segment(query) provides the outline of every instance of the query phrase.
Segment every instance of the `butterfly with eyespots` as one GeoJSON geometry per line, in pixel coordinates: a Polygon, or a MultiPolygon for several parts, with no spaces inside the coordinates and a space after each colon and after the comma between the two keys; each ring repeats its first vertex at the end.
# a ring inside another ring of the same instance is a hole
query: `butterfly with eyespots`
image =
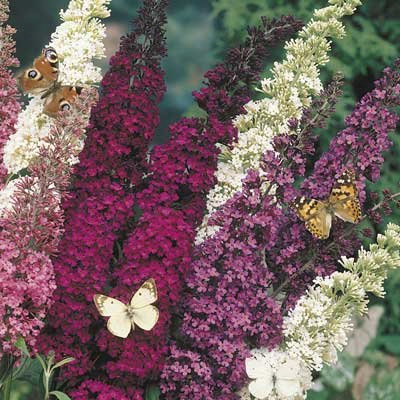
{"type": "Polygon", "coordinates": [[[102,317],[110,317],[107,323],[108,330],[114,335],[125,339],[129,334],[131,329],[135,329],[135,325],[146,331],[150,331],[157,323],[159,316],[159,310],[152,304],[158,300],[156,285],[154,279],[150,279],[145,282],[133,296],[129,304],[125,304],[118,300],[104,295],[98,294],[94,295],[93,299],[97,309],[102,317]]]}
{"type": "Polygon", "coordinates": [[[59,111],[69,110],[76,96],[80,94],[82,88],[73,86],[63,85],[58,81],[58,70],[59,62],[57,52],[52,47],[47,47],[42,50],[42,54],[33,61],[33,66],[26,69],[17,75],[17,81],[20,87],[24,92],[39,96],[44,100],[43,112],[50,117],[55,117],[59,111]]]}
{"type": "Polygon", "coordinates": [[[333,217],[335,216],[346,222],[357,223],[361,218],[361,208],[358,196],[358,192],[355,183],[355,175],[353,171],[345,170],[335,183],[329,196],[326,200],[309,199],[304,196],[295,200],[292,205],[293,208],[300,219],[305,222],[306,229],[313,235],[320,239],[327,239],[329,236],[333,217]]]}

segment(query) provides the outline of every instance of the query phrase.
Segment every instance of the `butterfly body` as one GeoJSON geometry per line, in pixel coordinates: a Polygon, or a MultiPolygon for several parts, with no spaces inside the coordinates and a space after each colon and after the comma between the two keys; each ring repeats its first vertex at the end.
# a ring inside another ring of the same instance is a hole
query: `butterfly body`
{"type": "Polygon", "coordinates": [[[293,203],[293,207],[300,219],[304,221],[307,229],[312,234],[320,239],[325,239],[329,237],[333,217],[335,216],[346,222],[357,223],[361,217],[361,209],[358,197],[358,192],[355,183],[355,177],[352,171],[346,170],[335,183],[328,199],[324,200],[309,199],[304,196],[298,199],[293,203]]]}
{"type": "Polygon", "coordinates": [[[42,54],[34,60],[32,67],[28,68],[21,73],[17,77],[18,84],[23,91],[45,99],[43,112],[51,117],[55,117],[59,111],[70,109],[71,105],[75,98],[80,92],[81,88],[67,85],[62,85],[58,82],[59,64],[58,56],[55,50],[51,46],[42,50],[42,54]]]}
{"type": "Polygon", "coordinates": [[[125,339],[136,325],[142,329],[148,331],[152,329],[158,321],[159,313],[158,308],[151,304],[157,301],[157,291],[154,279],[147,280],[133,296],[129,304],[125,304],[118,300],[104,295],[98,294],[94,295],[94,302],[100,314],[105,317],[110,317],[107,323],[108,330],[114,335],[125,339]]]}

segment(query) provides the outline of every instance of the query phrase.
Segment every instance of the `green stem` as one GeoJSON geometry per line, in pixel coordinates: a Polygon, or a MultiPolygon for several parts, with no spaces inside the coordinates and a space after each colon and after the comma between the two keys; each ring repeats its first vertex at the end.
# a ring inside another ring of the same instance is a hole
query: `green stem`
{"type": "Polygon", "coordinates": [[[50,378],[48,371],[44,371],[44,377],[45,395],[44,400],[48,400],[50,399],[49,388],[49,376],[50,378]]]}
{"type": "Polygon", "coordinates": [[[12,380],[12,372],[9,377],[7,379],[5,383],[3,391],[4,395],[4,400],[10,400],[11,396],[12,380]]]}

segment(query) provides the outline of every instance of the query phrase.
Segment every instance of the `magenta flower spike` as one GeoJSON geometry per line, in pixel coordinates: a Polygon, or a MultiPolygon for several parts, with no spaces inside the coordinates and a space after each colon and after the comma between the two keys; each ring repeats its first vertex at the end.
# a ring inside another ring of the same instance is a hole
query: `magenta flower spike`
{"type": "Polygon", "coordinates": [[[44,352],[57,348],[57,354],[73,356],[76,360],[65,369],[65,375],[73,388],[76,380],[93,369],[92,343],[94,330],[105,329],[93,302],[93,295],[104,290],[113,278],[110,272],[114,250],[115,241],[120,238],[134,214],[134,192],[142,183],[142,177],[148,170],[147,152],[160,118],[157,106],[165,92],[164,73],[160,65],[162,57],[166,55],[164,30],[166,1],[146,0],[134,22],[134,31],[122,38],[119,51],[111,58],[109,70],[104,77],[101,84],[102,97],[91,114],[84,148],[80,154],[80,161],[75,170],[72,196],[63,204],[66,211],[65,233],[58,257],[54,259],[57,287],[54,297],[55,302],[49,313],[49,323],[41,338],[40,348],[44,352]]]}

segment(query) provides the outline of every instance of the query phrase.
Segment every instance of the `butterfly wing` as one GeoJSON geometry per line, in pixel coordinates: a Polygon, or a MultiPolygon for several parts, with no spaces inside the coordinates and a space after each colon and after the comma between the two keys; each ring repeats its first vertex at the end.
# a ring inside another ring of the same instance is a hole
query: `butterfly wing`
{"type": "Polygon", "coordinates": [[[324,239],[328,238],[331,226],[332,217],[327,208],[326,202],[318,200],[312,199],[308,199],[304,197],[295,200],[293,207],[298,216],[301,220],[305,222],[305,225],[308,231],[315,236],[320,239],[324,239]]]}
{"type": "Polygon", "coordinates": [[[132,327],[132,323],[129,317],[128,312],[128,308],[125,304],[120,301],[110,297],[104,295],[96,294],[93,298],[97,309],[101,315],[106,317],[110,317],[108,321],[107,326],[108,330],[114,335],[122,338],[126,338],[129,334],[132,327]]]}
{"type": "Polygon", "coordinates": [[[299,363],[295,360],[288,360],[279,366],[276,373],[276,377],[275,388],[279,396],[284,398],[300,394],[302,390],[299,378],[300,367],[299,363]]]}
{"type": "Polygon", "coordinates": [[[126,338],[129,334],[131,330],[133,327],[132,323],[127,313],[123,311],[123,313],[116,314],[111,316],[108,321],[107,326],[108,330],[114,335],[122,338],[126,338]]]}
{"type": "Polygon", "coordinates": [[[127,306],[120,301],[110,297],[100,294],[96,294],[93,298],[95,305],[101,316],[109,317],[127,312],[127,306]]]}
{"type": "Polygon", "coordinates": [[[361,210],[357,188],[355,184],[355,175],[353,171],[345,170],[333,187],[332,191],[329,198],[329,204],[335,215],[346,222],[357,223],[361,217],[361,210]]]}
{"type": "Polygon", "coordinates": [[[246,372],[249,378],[254,379],[249,385],[249,392],[257,399],[262,399],[267,398],[272,391],[274,386],[272,370],[261,360],[253,358],[249,358],[245,360],[246,372]]]}
{"type": "Polygon", "coordinates": [[[49,95],[46,97],[43,112],[47,115],[51,117],[55,117],[59,111],[69,110],[76,97],[80,93],[80,88],[75,87],[71,86],[61,86],[49,95]]]}
{"type": "Polygon", "coordinates": [[[267,399],[268,397],[271,393],[274,387],[272,376],[271,375],[271,379],[264,378],[260,378],[255,380],[251,382],[250,383],[248,387],[250,394],[256,398],[257,399],[267,399]]]}
{"type": "Polygon", "coordinates": [[[23,91],[36,95],[40,95],[44,93],[54,85],[58,78],[58,57],[56,52],[52,47],[43,48],[42,54],[33,61],[33,66],[24,70],[21,74],[16,77],[19,85],[23,91]]]}
{"type": "Polygon", "coordinates": [[[130,303],[131,307],[135,309],[139,309],[148,306],[157,301],[157,292],[156,285],[154,279],[150,279],[145,281],[138,291],[133,296],[130,303]]]}
{"type": "Polygon", "coordinates": [[[262,360],[255,358],[248,358],[245,360],[245,364],[246,372],[247,374],[250,379],[256,379],[262,377],[267,377],[271,375],[272,377],[272,375],[266,365],[262,360]]]}
{"type": "Polygon", "coordinates": [[[150,305],[134,310],[133,319],[134,323],[144,330],[149,331],[155,326],[158,320],[159,316],[159,310],[154,306],[150,305]]]}

